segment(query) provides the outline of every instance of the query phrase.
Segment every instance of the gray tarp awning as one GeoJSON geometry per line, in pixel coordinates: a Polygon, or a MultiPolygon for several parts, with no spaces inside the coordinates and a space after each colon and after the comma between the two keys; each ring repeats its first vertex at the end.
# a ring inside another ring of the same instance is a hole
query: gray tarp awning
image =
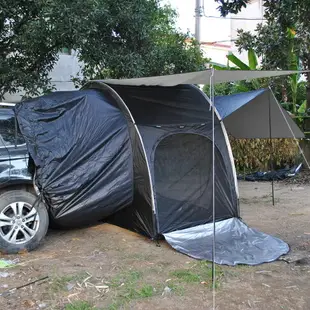
{"type": "Polygon", "coordinates": [[[109,84],[139,86],[174,86],[182,84],[210,84],[210,80],[213,72],[213,83],[217,84],[225,82],[230,82],[244,80],[248,80],[258,78],[263,78],[302,73],[307,71],[281,71],[277,70],[273,71],[255,70],[214,70],[210,69],[208,70],[188,73],[160,76],[139,78],[125,79],[108,79],[100,81],[109,84]]]}
{"type": "Polygon", "coordinates": [[[215,106],[221,118],[223,119],[227,132],[236,138],[304,138],[304,135],[293,120],[285,110],[278,102],[271,89],[262,89],[249,92],[224,96],[215,97],[215,106]]]}

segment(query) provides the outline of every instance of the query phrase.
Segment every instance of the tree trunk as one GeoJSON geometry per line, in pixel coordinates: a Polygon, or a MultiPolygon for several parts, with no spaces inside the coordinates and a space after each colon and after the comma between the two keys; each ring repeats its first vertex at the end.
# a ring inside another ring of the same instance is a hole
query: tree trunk
{"type": "MultiPolygon", "coordinates": [[[[307,111],[310,111],[310,72],[308,72],[307,75],[307,89],[306,87],[307,92],[306,97],[307,101],[306,106],[306,115],[309,115],[310,117],[310,113],[307,111]]],[[[310,118],[306,118],[305,120],[304,118],[304,129],[307,133],[308,132],[310,131],[310,118]]],[[[310,68],[310,58],[308,61],[308,68],[310,68]]]]}

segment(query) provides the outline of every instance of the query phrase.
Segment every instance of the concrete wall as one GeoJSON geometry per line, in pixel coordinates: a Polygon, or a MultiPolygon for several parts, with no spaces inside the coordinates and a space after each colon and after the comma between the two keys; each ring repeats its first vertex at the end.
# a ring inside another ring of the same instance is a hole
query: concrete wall
{"type": "Polygon", "coordinates": [[[202,42],[201,45],[201,47],[204,53],[205,57],[210,58],[212,62],[219,63],[217,64],[227,65],[227,59],[226,57],[231,49],[230,45],[218,44],[206,44],[202,42]]]}

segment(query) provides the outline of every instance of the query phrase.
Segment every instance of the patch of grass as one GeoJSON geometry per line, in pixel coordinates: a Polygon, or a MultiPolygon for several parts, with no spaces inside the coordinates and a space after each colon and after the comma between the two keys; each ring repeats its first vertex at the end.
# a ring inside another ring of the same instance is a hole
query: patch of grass
{"type": "Polygon", "coordinates": [[[97,308],[91,305],[89,302],[85,301],[76,301],[70,304],[66,305],[65,310],[97,310],[97,308]]]}
{"type": "Polygon", "coordinates": [[[130,271],[128,274],[128,280],[129,282],[133,282],[137,281],[142,278],[142,272],[136,271],[130,271]]]}
{"type": "Polygon", "coordinates": [[[137,293],[140,298],[148,298],[153,296],[154,294],[154,288],[150,285],[144,285],[143,287],[139,289],[137,293]]]}
{"type": "Polygon", "coordinates": [[[52,283],[50,287],[52,291],[57,293],[58,292],[63,291],[67,289],[66,287],[69,282],[76,282],[81,281],[87,277],[88,276],[87,274],[83,272],[83,273],[72,275],[67,275],[59,277],[59,276],[53,278],[53,279],[52,283]]]}
{"type": "Polygon", "coordinates": [[[146,284],[141,283],[142,278],[143,274],[137,271],[130,271],[119,275],[112,279],[110,283],[110,287],[114,288],[116,292],[115,299],[113,303],[109,305],[107,309],[112,310],[120,309],[120,308],[134,300],[148,298],[153,297],[156,291],[152,285],[146,284]]]}
{"type": "Polygon", "coordinates": [[[178,270],[171,272],[171,276],[175,277],[181,281],[181,282],[190,283],[197,282],[201,282],[201,279],[199,275],[194,273],[193,272],[189,270],[184,269],[182,270],[178,270]]]}
{"type": "Polygon", "coordinates": [[[185,292],[185,288],[184,286],[180,284],[176,284],[172,282],[169,282],[167,286],[172,290],[172,292],[178,296],[184,296],[185,292]]]}
{"type": "MultiPolygon", "coordinates": [[[[204,283],[209,286],[213,285],[212,284],[212,271],[211,266],[208,262],[202,261],[191,266],[190,268],[186,269],[182,269],[176,270],[170,273],[171,276],[179,283],[187,283],[185,284],[194,283],[204,283]]],[[[216,273],[217,285],[215,286],[218,286],[219,282],[222,278],[224,273],[222,269],[221,268],[217,266],[216,269],[216,273]]]]}
{"type": "Polygon", "coordinates": [[[117,300],[115,301],[106,308],[108,310],[116,310],[120,309],[123,305],[123,302],[121,300],[117,300]]]}
{"type": "Polygon", "coordinates": [[[122,284],[127,285],[133,284],[134,283],[138,281],[138,280],[142,278],[142,273],[138,271],[127,271],[129,272],[122,273],[118,275],[114,278],[111,281],[109,285],[110,287],[114,287],[115,288],[121,286],[122,284]]]}
{"type": "Polygon", "coordinates": [[[145,283],[142,287],[138,288],[137,288],[133,286],[124,286],[124,289],[121,291],[120,296],[121,297],[130,301],[135,299],[146,298],[152,297],[154,294],[154,288],[150,285],[146,285],[145,283]]]}

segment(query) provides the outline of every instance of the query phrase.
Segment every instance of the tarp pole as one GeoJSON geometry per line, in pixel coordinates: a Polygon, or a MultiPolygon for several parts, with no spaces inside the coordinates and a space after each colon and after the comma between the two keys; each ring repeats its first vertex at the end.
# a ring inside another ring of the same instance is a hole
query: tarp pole
{"type": "MultiPolygon", "coordinates": [[[[270,147],[270,168],[273,173],[273,158],[274,160],[273,153],[272,134],[272,128],[271,121],[272,123],[271,116],[271,97],[270,99],[271,93],[269,89],[269,96],[268,94],[269,102],[269,129],[270,147]]],[[[275,203],[274,186],[274,178],[271,173],[272,178],[271,182],[272,192],[272,204],[274,207],[275,203]]]]}
{"type": "Polygon", "coordinates": [[[304,153],[304,152],[301,147],[299,142],[294,133],[294,132],[291,127],[289,123],[284,114],[283,110],[280,105],[276,98],[275,97],[273,93],[271,93],[275,100],[276,100],[277,106],[279,109],[288,127],[289,128],[292,135],[293,136],[297,146],[299,149],[300,153],[302,156],[306,165],[310,171],[310,164],[307,159],[304,153]]]}
{"type": "Polygon", "coordinates": [[[215,219],[216,214],[215,213],[215,114],[214,93],[214,69],[212,68],[210,79],[210,95],[212,114],[212,208],[213,230],[212,251],[212,277],[213,299],[213,303],[215,303],[215,290],[216,286],[215,259],[215,244],[216,240],[215,237],[216,232],[215,219]]]}

